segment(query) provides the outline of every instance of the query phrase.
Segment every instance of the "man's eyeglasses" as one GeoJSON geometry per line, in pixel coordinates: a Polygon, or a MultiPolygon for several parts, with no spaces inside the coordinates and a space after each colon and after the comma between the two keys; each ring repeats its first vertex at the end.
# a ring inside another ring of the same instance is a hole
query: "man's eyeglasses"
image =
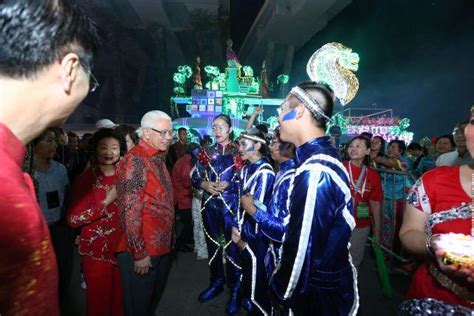
{"type": "Polygon", "coordinates": [[[152,130],[160,134],[161,137],[165,137],[167,135],[171,137],[174,137],[176,135],[176,131],[172,130],[165,131],[161,131],[153,128],[149,128],[152,130]]]}
{"type": "Polygon", "coordinates": [[[90,80],[90,87],[89,92],[93,92],[100,86],[96,78],[92,73],[90,67],[86,66],[84,63],[80,62],[80,63],[84,70],[89,76],[90,80]]]}

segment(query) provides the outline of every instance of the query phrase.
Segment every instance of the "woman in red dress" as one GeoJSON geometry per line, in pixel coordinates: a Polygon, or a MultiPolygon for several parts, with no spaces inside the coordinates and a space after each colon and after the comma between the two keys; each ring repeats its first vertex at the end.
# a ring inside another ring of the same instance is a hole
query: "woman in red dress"
{"type": "Polygon", "coordinates": [[[83,257],[83,273],[87,285],[86,292],[87,315],[123,315],[122,298],[122,293],[119,270],[114,252],[118,236],[118,212],[115,201],[117,196],[115,185],[115,171],[116,165],[120,158],[126,151],[126,142],[122,135],[111,129],[101,129],[94,134],[90,145],[94,152],[91,165],[86,171],[77,178],[72,188],[72,203],[67,215],[68,224],[72,227],[81,229],[79,245],[79,252],[83,257]]]}
{"type": "MultiPolygon", "coordinates": [[[[456,233],[470,235],[473,223],[471,223],[473,214],[469,206],[474,200],[474,165],[464,165],[463,166],[443,167],[436,168],[424,174],[413,187],[409,195],[402,227],[400,231],[400,238],[404,246],[410,251],[425,258],[424,262],[415,273],[408,295],[408,299],[420,299],[431,298],[448,304],[465,306],[474,310],[474,269],[452,264],[445,264],[442,259],[447,249],[441,249],[431,242],[433,236],[437,234],[456,233]]],[[[474,106],[471,110],[471,120],[465,130],[468,150],[474,157],[474,106]]]]}

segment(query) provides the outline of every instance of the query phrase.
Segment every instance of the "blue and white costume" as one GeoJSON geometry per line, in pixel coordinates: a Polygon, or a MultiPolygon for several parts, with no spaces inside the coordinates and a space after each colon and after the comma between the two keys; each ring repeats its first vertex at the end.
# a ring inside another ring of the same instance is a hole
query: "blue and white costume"
{"type": "Polygon", "coordinates": [[[227,277],[227,285],[231,291],[231,295],[237,296],[240,290],[240,280],[241,276],[240,257],[239,251],[235,243],[232,242],[231,238],[233,223],[235,223],[237,214],[239,209],[240,193],[239,172],[237,169],[234,158],[238,156],[238,149],[232,144],[225,146],[218,144],[205,151],[198,154],[198,160],[195,168],[192,172],[192,181],[193,185],[196,189],[200,189],[201,181],[220,182],[225,181],[229,183],[228,187],[221,193],[214,196],[205,191],[203,192],[201,213],[202,217],[208,252],[210,271],[210,275],[211,286],[215,289],[209,292],[207,296],[200,297],[200,301],[205,301],[210,297],[215,296],[215,293],[220,292],[227,277]],[[224,275],[223,253],[226,259],[226,275],[224,275]]]}
{"type": "Polygon", "coordinates": [[[358,300],[356,271],[351,262],[348,248],[351,232],[355,225],[353,214],[353,205],[347,172],[339,160],[336,150],[330,145],[329,137],[319,137],[311,140],[296,149],[296,163],[297,167],[294,179],[290,185],[289,208],[289,219],[283,241],[281,259],[269,284],[276,307],[283,307],[287,312],[291,310],[296,315],[355,315],[358,308],[358,300]]]}
{"type": "MultiPolygon", "coordinates": [[[[264,261],[266,252],[268,248],[268,241],[263,235],[257,222],[249,215],[244,211],[239,214],[238,223],[238,227],[241,233],[241,239],[247,243],[247,245],[241,254],[242,266],[242,289],[244,300],[244,307],[249,310],[249,314],[264,315],[270,314],[271,309],[271,304],[268,295],[268,280],[265,273],[265,266],[264,261]]],[[[245,166],[241,172],[242,194],[249,193],[253,195],[255,200],[268,206],[271,199],[275,177],[273,169],[269,162],[264,157],[258,161],[245,166]]]]}
{"type": "Polygon", "coordinates": [[[280,169],[275,178],[275,182],[271,201],[267,212],[259,207],[253,216],[264,236],[268,239],[269,243],[265,260],[266,271],[268,281],[270,279],[276,266],[280,259],[280,248],[283,241],[283,236],[285,232],[285,220],[288,215],[289,197],[289,187],[295,173],[295,162],[293,159],[289,159],[280,164],[280,169]]]}

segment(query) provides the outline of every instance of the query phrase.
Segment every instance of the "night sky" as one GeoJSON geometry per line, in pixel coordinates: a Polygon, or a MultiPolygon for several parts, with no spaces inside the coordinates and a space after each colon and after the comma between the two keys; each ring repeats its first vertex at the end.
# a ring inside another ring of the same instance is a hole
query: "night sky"
{"type": "Polygon", "coordinates": [[[357,73],[360,83],[359,93],[348,106],[353,107],[364,107],[393,108],[395,115],[410,118],[412,123],[410,130],[415,132],[415,140],[428,136],[437,136],[450,133],[457,122],[468,117],[470,105],[474,104],[473,84],[474,80],[474,20],[472,16],[474,9],[474,1],[395,1],[357,0],[344,9],[341,13],[328,23],[327,27],[315,36],[302,48],[296,53],[293,70],[289,81],[294,84],[307,79],[305,68],[307,60],[316,49],[329,42],[340,42],[351,48],[360,55],[359,71],[357,73]]]}

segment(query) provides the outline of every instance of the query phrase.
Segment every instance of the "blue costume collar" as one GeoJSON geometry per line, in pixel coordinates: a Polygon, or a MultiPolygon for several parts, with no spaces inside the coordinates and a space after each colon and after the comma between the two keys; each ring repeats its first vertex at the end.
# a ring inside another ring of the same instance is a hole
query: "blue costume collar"
{"type": "Polygon", "coordinates": [[[316,138],[310,140],[296,149],[296,156],[295,160],[297,165],[299,165],[305,161],[313,155],[319,153],[328,149],[328,148],[332,148],[330,141],[330,136],[323,136],[316,138]]]}
{"type": "Polygon", "coordinates": [[[294,159],[289,159],[280,164],[280,171],[283,172],[288,171],[286,170],[294,169],[296,166],[294,159]]]}

